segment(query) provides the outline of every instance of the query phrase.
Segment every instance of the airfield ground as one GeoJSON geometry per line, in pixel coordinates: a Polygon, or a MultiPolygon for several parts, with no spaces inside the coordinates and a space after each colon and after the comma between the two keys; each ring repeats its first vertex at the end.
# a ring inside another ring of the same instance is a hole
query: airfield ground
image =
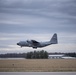
{"type": "Polygon", "coordinates": [[[76,72],[76,59],[24,59],[22,60],[0,60],[0,72],[76,72]]]}

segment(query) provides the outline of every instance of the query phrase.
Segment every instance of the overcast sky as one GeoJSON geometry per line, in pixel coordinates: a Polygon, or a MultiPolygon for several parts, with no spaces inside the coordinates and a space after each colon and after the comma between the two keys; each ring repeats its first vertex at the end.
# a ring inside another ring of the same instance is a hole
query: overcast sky
{"type": "Polygon", "coordinates": [[[27,47],[21,48],[20,47],[16,45],[16,43],[22,40],[23,41],[29,39],[29,40],[32,39],[39,41],[46,41],[50,40],[53,34],[56,33],[57,33],[58,37],[58,44],[54,45],[52,45],[42,48],[38,48],[37,50],[45,50],[49,52],[76,52],[76,0],[0,0],[0,53],[20,53],[32,51],[36,50],[36,49],[31,48],[27,47]]]}

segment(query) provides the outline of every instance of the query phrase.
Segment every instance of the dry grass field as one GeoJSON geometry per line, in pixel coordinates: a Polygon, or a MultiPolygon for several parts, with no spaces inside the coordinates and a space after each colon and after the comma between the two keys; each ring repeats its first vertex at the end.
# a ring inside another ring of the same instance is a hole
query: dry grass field
{"type": "Polygon", "coordinates": [[[70,72],[74,72],[75,71],[76,73],[76,59],[24,59],[26,60],[22,59],[24,60],[0,60],[0,72],[62,72],[66,71],[67,73],[67,71],[70,72]]]}

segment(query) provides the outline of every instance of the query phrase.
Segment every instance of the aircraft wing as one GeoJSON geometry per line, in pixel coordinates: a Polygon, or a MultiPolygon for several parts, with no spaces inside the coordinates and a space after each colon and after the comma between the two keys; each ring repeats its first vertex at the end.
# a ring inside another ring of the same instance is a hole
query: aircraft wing
{"type": "Polygon", "coordinates": [[[34,40],[32,40],[30,41],[34,44],[38,44],[40,43],[34,40]]]}
{"type": "Polygon", "coordinates": [[[32,40],[31,40],[33,47],[33,48],[37,48],[40,44],[38,41],[32,40]]]}

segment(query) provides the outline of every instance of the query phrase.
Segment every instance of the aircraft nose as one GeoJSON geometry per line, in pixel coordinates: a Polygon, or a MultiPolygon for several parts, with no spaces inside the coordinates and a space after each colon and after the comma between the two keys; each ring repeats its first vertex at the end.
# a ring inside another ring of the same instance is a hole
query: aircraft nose
{"type": "Polygon", "coordinates": [[[19,43],[16,44],[19,45],[19,43]]]}

